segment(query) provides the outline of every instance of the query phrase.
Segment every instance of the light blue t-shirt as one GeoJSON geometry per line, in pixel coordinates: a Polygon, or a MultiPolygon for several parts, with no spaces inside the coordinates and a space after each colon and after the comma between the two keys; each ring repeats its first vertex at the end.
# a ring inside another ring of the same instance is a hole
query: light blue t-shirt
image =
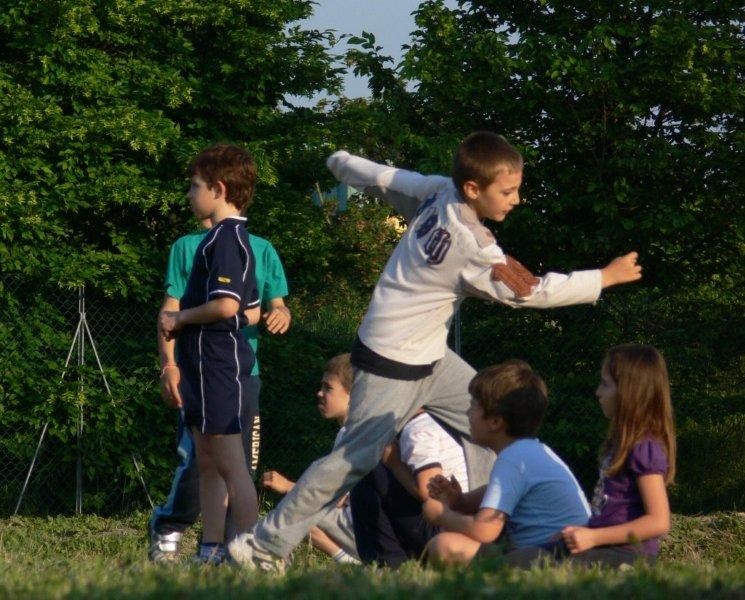
{"type": "MultiPolygon", "coordinates": [[[[260,299],[263,303],[270,300],[283,297],[288,294],[287,282],[282,264],[276,250],[268,240],[249,233],[248,239],[255,258],[255,278],[260,299]]],[[[180,299],[184,294],[198,245],[207,234],[210,229],[205,229],[201,231],[185,235],[174,242],[170,251],[165,281],[165,292],[173,298],[180,299]]],[[[242,332],[256,355],[258,343],[258,327],[254,325],[243,328],[242,332]]],[[[259,374],[258,358],[256,359],[251,375],[255,376],[259,374]]]]}
{"type": "Polygon", "coordinates": [[[590,515],[588,502],[575,477],[565,463],[547,446],[534,438],[523,438],[514,442],[501,451],[494,464],[481,507],[499,510],[508,515],[507,528],[510,544],[515,548],[544,545],[567,525],[586,525],[590,515]]]}

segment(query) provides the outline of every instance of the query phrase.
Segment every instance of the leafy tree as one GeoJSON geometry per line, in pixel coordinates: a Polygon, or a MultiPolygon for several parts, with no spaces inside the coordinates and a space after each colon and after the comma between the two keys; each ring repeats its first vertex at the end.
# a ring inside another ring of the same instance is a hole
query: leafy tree
{"type": "MultiPolygon", "coordinates": [[[[572,309],[527,315],[471,304],[463,312],[464,355],[477,366],[512,356],[528,358],[547,375],[557,400],[547,434],[577,464],[592,467],[583,474],[587,484],[594,475],[594,458],[587,459],[588,439],[597,439],[597,420],[584,421],[592,412],[592,380],[604,349],[613,344],[637,339],[660,346],[668,356],[681,425],[691,416],[696,426],[681,426],[682,448],[694,447],[687,437],[730,414],[745,411],[743,347],[745,332],[741,286],[745,249],[742,154],[745,53],[741,2],[618,2],[607,0],[459,1],[457,8],[447,8],[442,0],[426,0],[416,10],[416,27],[401,65],[391,64],[370,34],[360,34],[347,58],[359,73],[370,76],[374,99],[364,111],[349,102],[338,105],[340,117],[361,115],[362,131],[349,129],[349,143],[372,156],[426,172],[448,173],[453,149],[466,133],[480,128],[500,132],[518,146],[526,157],[523,205],[496,232],[502,246],[535,271],[566,270],[602,264],[615,255],[634,249],[640,251],[645,276],[640,285],[607,293],[605,301],[591,311],[572,309]]],[[[710,459],[688,455],[680,460],[701,460],[701,470],[720,473],[710,459]]]]}
{"type": "MultiPolygon", "coordinates": [[[[74,435],[79,412],[85,413],[84,460],[87,493],[100,484],[104,491],[85,506],[105,510],[121,508],[104,490],[141,499],[142,493],[132,472],[123,477],[119,467],[132,470],[129,451],[136,447],[152,490],[165,489],[173,459],[168,441],[172,438],[173,414],[159,407],[155,368],[154,325],[167,249],[174,239],[195,226],[185,201],[185,166],[198,150],[220,140],[248,146],[257,159],[261,182],[250,218],[257,233],[281,232],[277,245],[296,265],[318,273],[334,254],[329,242],[315,249],[311,238],[331,239],[323,213],[310,205],[308,191],[322,165],[323,151],[315,150],[324,115],[291,105],[291,97],[338,89],[338,75],[328,48],[335,41],[330,33],[303,29],[296,22],[311,13],[310,0],[262,0],[126,2],[120,0],[0,1],[0,298],[3,308],[0,342],[7,350],[0,361],[0,404],[4,441],[0,453],[4,465],[28,465],[42,424],[51,421],[46,445],[64,451],[38,494],[69,490],[69,466],[75,459],[74,435]],[[75,323],[76,295],[73,286],[87,284],[88,314],[114,396],[107,397],[95,369],[69,370],[63,385],[60,374],[75,323]],[[292,235],[307,246],[291,253],[292,235]],[[78,390],[79,376],[85,376],[84,394],[78,390]]],[[[5,480],[0,497],[15,501],[16,483],[5,480]]]]}
{"type": "Polygon", "coordinates": [[[601,260],[627,248],[640,248],[647,271],[647,282],[668,286],[731,285],[743,252],[741,147],[743,139],[743,72],[745,65],[740,2],[624,2],[599,1],[460,2],[460,8],[448,9],[441,0],[422,2],[408,51],[398,70],[388,67],[369,37],[358,38],[359,48],[349,55],[359,71],[372,77],[371,87],[389,121],[379,127],[401,153],[408,152],[413,166],[447,172],[453,146],[466,133],[480,127],[502,132],[526,154],[525,209],[499,233],[505,241],[521,239],[538,228],[530,244],[520,243],[520,251],[533,268],[574,266],[601,260]],[[401,92],[408,85],[415,88],[408,94],[401,92]]]}
{"type": "Polygon", "coordinates": [[[161,276],[163,253],[173,239],[184,232],[190,217],[184,201],[184,166],[200,148],[220,140],[248,145],[259,163],[262,194],[282,177],[288,149],[299,150],[309,111],[296,111],[287,99],[292,95],[309,96],[319,90],[336,90],[339,82],[327,47],[334,41],[330,33],[301,29],[295,22],[311,13],[311,1],[263,0],[130,2],[77,0],[30,2],[4,2],[0,14],[0,182],[0,257],[4,271],[34,274],[69,287],[88,282],[110,294],[142,296],[150,293],[161,276]]]}

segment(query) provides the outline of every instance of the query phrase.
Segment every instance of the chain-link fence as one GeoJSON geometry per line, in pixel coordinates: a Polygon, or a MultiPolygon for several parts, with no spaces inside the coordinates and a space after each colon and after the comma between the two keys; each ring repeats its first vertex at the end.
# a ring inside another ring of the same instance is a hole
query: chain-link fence
{"type": "MultiPolygon", "coordinates": [[[[153,352],[157,306],[112,300],[84,293],[83,289],[64,290],[17,277],[0,280],[3,302],[0,336],[3,346],[0,369],[0,513],[49,513],[79,511],[110,511],[148,504],[144,475],[138,458],[149,445],[140,443],[138,437],[163,430],[146,411],[146,403],[152,405],[157,396],[156,363],[153,352]]],[[[163,437],[159,447],[171,438],[163,437]]]]}
{"type": "MultiPolygon", "coordinates": [[[[148,507],[148,493],[156,503],[164,499],[175,464],[175,414],[160,401],[156,344],[157,301],[119,301],[88,292],[83,299],[79,290],[66,290],[17,277],[0,278],[2,301],[0,377],[0,514],[51,514],[76,510],[108,513],[148,507]]],[[[679,468],[682,477],[729,477],[718,494],[708,493],[707,504],[690,489],[680,496],[686,507],[743,507],[743,468],[740,450],[744,428],[742,343],[730,329],[733,324],[714,312],[708,316],[720,331],[703,323],[693,331],[677,322],[685,316],[685,307],[677,306],[673,312],[667,302],[643,290],[610,292],[597,306],[582,306],[546,311],[517,311],[476,301],[465,303],[453,329],[451,342],[476,369],[509,358],[524,358],[547,379],[552,403],[541,436],[567,460],[587,488],[596,477],[596,452],[606,426],[594,396],[600,362],[607,347],[632,340],[656,344],[666,355],[670,365],[681,449],[679,468]]],[[[310,311],[298,305],[290,332],[284,337],[263,335],[258,353],[263,377],[261,470],[272,467],[296,478],[310,462],[329,450],[335,427],[318,417],[314,395],[325,359],[348,348],[363,308],[343,298],[310,311]]]]}

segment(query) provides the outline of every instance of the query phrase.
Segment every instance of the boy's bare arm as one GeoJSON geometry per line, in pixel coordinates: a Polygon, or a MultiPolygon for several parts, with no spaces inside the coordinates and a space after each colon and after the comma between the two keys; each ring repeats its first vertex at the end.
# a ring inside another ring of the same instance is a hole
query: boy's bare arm
{"type": "Polygon", "coordinates": [[[465,514],[474,514],[478,512],[486,490],[486,485],[480,487],[465,493],[462,492],[457,480],[453,477],[449,480],[440,474],[430,478],[427,483],[426,489],[428,496],[438,500],[450,508],[458,512],[465,514]]]}
{"type": "Polygon", "coordinates": [[[247,325],[252,326],[258,324],[261,319],[261,311],[260,307],[254,307],[245,309],[244,314],[247,320],[247,325]]]}
{"type": "MultiPolygon", "coordinates": [[[[441,466],[436,466],[424,469],[416,473],[416,478],[419,495],[423,502],[422,511],[426,519],[430,515],[439,513],[443,504],[447,507],[449,503],[438,498],[433,497],[428,490],[430,481],[439,478],[445,479],[441,466]]],[[[460,486],[453,475],[454,488],[462,498],[462,493],[460,490],[460,486]]]]}
{"type": "Polygon", "coordinates": [[[240,306],[238,301],[232,298],[221,297],[192,308],[179,311],[162,311],[159,319],[162,335],[168,340],[173,339],[185,325],[210,323],[232,317],[238,312],[240,306]]]}
{"type": "Polygon", "coordinates": [[[398,444],[394,441],[386,447],[383,454],[382,461],[386,467],[390,469],[396,479],[412,497],[416,498],[422,501],[427,496],[421,496],[419,490],[416,479],[409,468],[401,459],[398,444]]]}
{"type": "Polygon", "coordinates": [[[478,512],[481,504],[482,503],[487,486],[484,485],[480,487],[463,494],[455,509],[465,514],[474,514],[478,512]]]}
{"type": "MultiPolygon", "coordinates": [[[[157,341],[161,367],[160,384],[163,400],[170,406],[174,408],[179,408],[183,405],[179,390],[180,376],[180,371],[177,365],[175,355],[175,339],[166,339],[161,333],[159,324],[159,331],[157,337],[157,341]]],[[[178,311],[180,307],[180,300],[166,294],[159,313],[178,311]]]]}
{"type": "Polygon", "coordinates": [[[431,512],[425,515],[430,521],[447,531],[457,532],[481,543],[489,543],[495,541],[502,532],[508,516],[501,511],[489,508],[482,508],[474,515],[466,515],[455,511],[437,503],[443,507],[441,513],[431,512]]]}

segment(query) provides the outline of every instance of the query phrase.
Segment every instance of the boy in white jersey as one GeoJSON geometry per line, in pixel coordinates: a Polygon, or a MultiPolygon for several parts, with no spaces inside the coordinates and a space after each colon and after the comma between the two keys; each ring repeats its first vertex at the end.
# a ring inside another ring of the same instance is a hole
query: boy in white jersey
{"type": "Polygon", "coordinates": [[[423,513],[443,510],[427,506],[440,503],[429,497],[427,485],[431,478],[438,476],[455,479],[463,490],[467,491],[469,487],[462,435],[439,422],[423,409],[404,426],[398,439],[400,458],[407,471],[404,475],[391,469],[391,461],[380,463],[357,484],[350,493],[355,535],[359,554],[362,561],[395,568],[408,559],[419,559],[428,542],[439,532],[439,528],[426,522],[423,513]]]}
{"type": "MultiPolygon", "coordinates": [[[[332,155],[326,163],[340,181],[390,202],[408,221],[409,226],[389,260],[379,280],[352,351],[352,363],[356,369],[345,438],[331,454],[312,465],[295,488],[251,531],[240,536],[228,547],[235,561],[256,569],[283,569],[284,560],[323,514],[334,507],[334,500],[375,467],[385,446],[421,407],[448,425],[467,435],[468,385],[475,371],[447,347],[446,340],[453,313],[468,295],[514,306],[544,308],[597,301],[603,288],[640,279],[641,271],[635,252],[616,259],[602,269],[536,277],[501,249],[490,231],[479,222],[486,217],[501,222],[518,203],[523,167],[522,156],[502,137],[487,131],[470,134],[459,146],[454,157],[452,178],[423,175],[372,162],[341,151],[332,155]]],[[[486,472],[468,474],[474,488],[487,480],[486,472]]],[[[468,460],[469,470],[480,462],[468,460]]],[[[492,461],[484,460],[487,472],[492,461]]]]}

